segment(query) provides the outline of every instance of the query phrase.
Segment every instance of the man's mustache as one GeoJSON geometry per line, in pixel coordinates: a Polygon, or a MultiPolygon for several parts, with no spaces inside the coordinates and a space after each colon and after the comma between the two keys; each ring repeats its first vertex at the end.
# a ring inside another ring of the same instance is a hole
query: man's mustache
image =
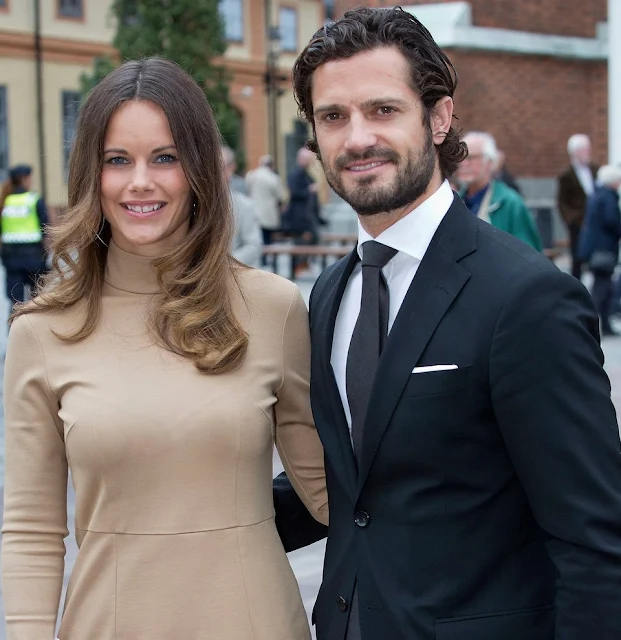
{"type": "Polygon", "coordinates": [[[338,157],[335,162],[335,167],[338,171],[344,169],[348,164],[372,159],[396,162],[399,162],[399,156],[393,149],[378,147],[371,147],[360,153],[349,152],[338,157]]]}

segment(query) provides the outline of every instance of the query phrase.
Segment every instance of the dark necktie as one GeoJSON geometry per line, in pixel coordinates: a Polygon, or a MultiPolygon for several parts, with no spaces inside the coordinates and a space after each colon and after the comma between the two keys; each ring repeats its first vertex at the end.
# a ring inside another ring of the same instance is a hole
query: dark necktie
{"type": "Polygon", "coordinates": [[[353,333],[348,353],[346,367],[346,391],[352,419],[352,438],[355,457],[359,458],[363,427],[372,386],[379,359],[388,332],[389,292],[381,270],[398,251],[375,241],[368,241],[362,244],[363,255],[362,262],[362,287],[361,308],[353,333]]]}

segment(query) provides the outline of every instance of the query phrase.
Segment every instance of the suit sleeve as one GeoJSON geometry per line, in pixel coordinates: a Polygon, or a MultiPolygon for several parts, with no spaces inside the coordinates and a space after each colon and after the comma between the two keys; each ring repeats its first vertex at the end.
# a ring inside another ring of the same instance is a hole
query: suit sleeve
{"type": "Polygon", "coordinates": [[[326,482],[322,446],[313,421],[310,403],[309,381],[310,375],[310,340],[308,318],[305,304],[299,291],[296,286],[288,312],[283,331],[282,348],[283,360],[281,385],[277,393],[278,400],[275,406],[276,426],[276,443],[283,465],[296,492],[306,507],[316,519],[324,524],[328,524],[328,510],[326,482]]]}
{"type": "Polygon", "coordinates": [[[54,635],[63,579],[65,550],[64,539],[67,535],[67,465],[62,426],[58,416],[59,404],[48,384],[43,351],[27,316],[21,316],[13,323],[9,336],[4,383],[5,417],[5,475],[2,559],[2,586],[9,640],[51,640],[54,635]]]}
{"type": "Polygon", "coordinates": [[[610,640],[621,638],[621,448],[615,410],[610,397],[610,384],[604,369],[598,334],[598,319],[587,291],[576,279],[558,272],[546,272],[529,279],[520,286],[500,314],[494,334],[490,358],[490,382],[494,410],[509,454],[538,523],[548,536],[548,551],[558,570],[556,600],[556,639],[561,640],[583,640],[587,638],[610,640]]]}

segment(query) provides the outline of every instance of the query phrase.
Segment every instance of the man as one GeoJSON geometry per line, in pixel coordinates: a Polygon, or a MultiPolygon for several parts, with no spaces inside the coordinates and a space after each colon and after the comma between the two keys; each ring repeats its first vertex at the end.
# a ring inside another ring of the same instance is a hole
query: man
{"type": "Polygon", "coordinates": [[[246,175],[246,184],[249,196],[253,202],[263,237],[263,243],[267,245],[271,244],[274,232],[281,228],[281,203],[284,197],[283,190],[280,178],[273,168],[273,158],[269,155],[263,155],[259,160],[259,164],[257,168],[246,175]]]}
{"type": "Polygon", "coordinates": [[[247,195],[247,190],[246,183],[243,177],[240,176],[236,173],[237,169],[237,163],[235,153],[230,147],[224,145],[223,150],[226,168],[229,173],[229,183],[232,191],[243,195],[247,195]]]}
{"type": "MultiPolygon", "coordinates": [[[[300,55],[294,68],[294,87],[300,107],[313,126],[313,142],[332,188],[352,205],[359,218],[359,243],[349,256],[329,267],[317,280],[310,302],[312,349],[311,395],[317,428],[324,445],[330,508],[330,523],[322,584],[314,611],[318,640],[618,640],[621,636],[621,444],[598,338],[597,316],[584,287],[526,244],[473,216],[445,182],[466,152],[451,124],[456,80],[450,61],[415,17],[397,8],[363,8],[323,27],[300,55]]],[[[277,522],[285,545],[307,543],[299,511],[279,498],[289,499],[281,477],[276,485],[277,522]]]]}
{"type": "Polygon", "coordinates": [[[470,132],[463,137],[468,149],[468,157],[462,161],[457,172],[457,179],[463,186],[461,194],[468,209],[483,220],[508,233],[517,237],[539,251],[543,250],[538,230],[529,210],[521,196],[503,182],[494,178],[498,157],[495,139],[487,132],[470,132]]]}
{"type": "Polygon", "coordinates": [[[572,260],[572,275],[580,280],[583,263],[580,257],[578,248],[580,232],[585,214],[587,198],[593,193],[598,166],[591,162],[591,143],[589,137],[583,134],[574,134],[568,139],[567,148],[570,159],[570,166],[559,176],[558,181],[557,203],[562,218],[567,226],[570,238],[570,245],[572,260]]]}
{"type": "Polygon", "coordinates": [[[227,177],[231,186],[230,190],[235,223],[235,232],[232,247],[232,255],[241,262],[249,266],[258,267],[260,259],[262,243],[260,226],[255,215],[252,201],[246,196],[236,191],[231,182],[235,170],[234,153],[229,147],[222,147],[222,155],[227,177]]]}
{"type": "Polygon", "coordinates": [[[519,194],[522,195],[521,190],[516,180],[513,175],[506,166],[506,155],[503,150],[497,149],[497,155],[495,164],[494,179],[504,183],[519,194]]]}
{"type": "MultiPolygon", "coordinates": [[[[304,245],[310,245],[317,244],[319,236],[319,226],[322,222],[319,211],[319,202],[317,194],[318,189],[317,184],[309,172],[310,166],[315,160],[315,154],[305,148],[300,148],[296,156],[296,167],[290,171],[287,177],[287,181],[289,192],[289,202],[283,217],[283,229],[293,236],[295,244],[304,245]]],[[[296,278],[309,267],[306,261],[302,262],[294,258],[295,265],[294,271],[296,278]]]]}

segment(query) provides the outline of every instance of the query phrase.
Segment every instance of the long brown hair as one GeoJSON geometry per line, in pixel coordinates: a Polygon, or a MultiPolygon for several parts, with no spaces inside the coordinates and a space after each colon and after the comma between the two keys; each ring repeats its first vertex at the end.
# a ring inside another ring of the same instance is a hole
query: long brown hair
{"type": "MultiPolygon", "coordinates": [[[[330,61],[349,58],[359,53],[383,47],[396,47],[409,63],[411,88],[420,96],[425,108],[424,121],[427,127],[430,122],[430,114],[438,100],[446,96],[453,97],[458,81],[458,76],[450,60],[436,43],[427,29],[411,14],[398,7],[384,8],[371,8],[365,7],[346,12],[343,18],[328,24],[314,34],[309,43],[296,60],[293,69],[294,94],[301,114],[313,127],[313,139],[307,143],[308,148],[317,153],[318,147],[315,134],[314,115],[312,101],[312,79],[315,69],[330,61]]],[[[436,147],[441,171],[444,177],[452,176],[459,163],[467,156],[467,147],[459,138],[459,133],[452,125],[443,142],[436,147]]]]}
{"type": "Polygon", "coordinates": [[[109,224],[103,217],[100,205],[101,177],[105,133],[111,117],[120,106],[132,100],[150,101],[161,108],[167,117],[182,166],[193,193],[194,214],[188,234],[178,246],[155,261],[161,293],[155,301],[150,328],[157,341],[171,351],[192,360],[199,371],[213,373],[228,371],[239,366],[247,350],[248,338],[232,311],[230,294],[239,265],[230,255],[233,226],[233,217],[220,148],[222,143],[212,110],[202,90],[189,75],[174,63],[156,57],[125,63],[110,73],[89,94],[79,114],[74,148],[70,157],[68,188],[68,209],[59,224],[51,230],[53,258],[51,270],[34,300],[17,308],[14,317],[37,311],[59,311],[79,305],[85,307],[84,321],[76,333],[58,337],[71,343],[83,340],[93,332],[99,320],[108,242],[112,236],[109,224]]]}

